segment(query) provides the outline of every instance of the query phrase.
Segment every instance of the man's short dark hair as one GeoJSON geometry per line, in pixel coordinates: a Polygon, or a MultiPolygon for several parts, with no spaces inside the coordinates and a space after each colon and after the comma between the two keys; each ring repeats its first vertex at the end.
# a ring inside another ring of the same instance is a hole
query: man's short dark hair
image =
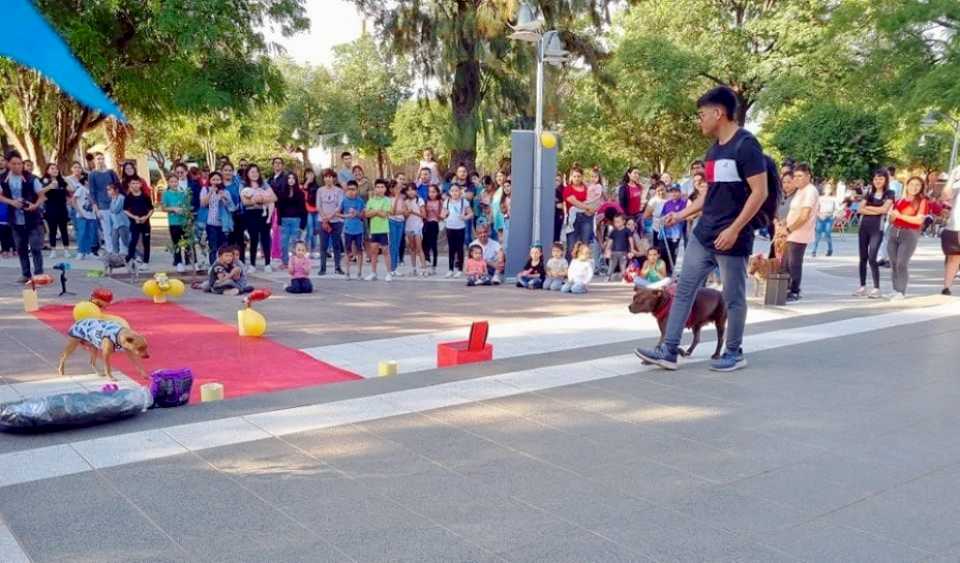
{"type": "Polygon", "coordinates": [[[341,153],[341,159],[342,159],[349,156],[349,157],[353,157],[352,156],[351,152],[347,151],[345,151],[341,153]]]}
{"type": "Polygon", "coordinates": [[[349,187],[358,188],[359,186],[357,181],[355,180],[349,180],[346,184],[348,189],[349,187]]]}
{"type": "Polygon", "coordinates": [[[704,161],[702,160],[696,160],[691,163],[690,168],[693,168],[698,166],[700,167],[704,167],[705,165],[704,161]]]}
{"type": "Polygon", "coordinates": [[[734,121],[736,117],[738,102],[736,94],[732,89],[726,86],[718,86],[708,91],[697,100],[697,108],[708,106],[715,106],[723,108],[728,120],[734,121]]]}
{"type": "Polygon", "coordinates": [[[279,157],[275,157],[271,160],[271,164],[275,164],[278,160],[283,166],[284,162],[283,158],[279,157]]]}
{"type": "Polygon", "coordinates": [[[793,169],[794,172],[803,172],[812,177],[812,172],[811,168],[808,163],[802,162],[795,165],[793,169]]]}
{"type": "Polygon", "coordinates": [[[892,166],[888,166],[888,171],[890,175],[894,175],[896,172],[896,167],[891,165],[892,166]]]}
{"type": "Polygon", "coordinates": [[[375,188],[377,185],[382,185],[385,187],[389,186],[388,185],[388,181],[386,179],[382,178],[377,178],[374,182],[374,184],[375,188]]]}
{"type": "Polygon", "coordinates": [[[184,163],[183,162],[179,162],[174,166],[174,170],[181,168],[183,168],[185,170],[189,170],[188,166],[184,163]]]}

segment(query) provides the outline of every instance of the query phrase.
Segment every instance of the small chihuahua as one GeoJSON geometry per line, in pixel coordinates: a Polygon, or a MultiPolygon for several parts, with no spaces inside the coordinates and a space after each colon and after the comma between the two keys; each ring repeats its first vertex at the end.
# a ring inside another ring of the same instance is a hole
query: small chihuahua
{"type": "Polygon", "coordinates": [[[59,376],[64,376],[66,359],[81,345],[90,352],[90,365],[98,375],[101,375],[97,365],[98,356],[102,355],[104,366],[104,377],[114,381],[111,366],[111,356],[116,351],[124,351],[141,376],[146,377],[141,360],[150,358],[145,337],[114,321],[97,319],[84,319],[73,323],[68,332],[68,342],[60,357],[58,371],[59,376]]]}

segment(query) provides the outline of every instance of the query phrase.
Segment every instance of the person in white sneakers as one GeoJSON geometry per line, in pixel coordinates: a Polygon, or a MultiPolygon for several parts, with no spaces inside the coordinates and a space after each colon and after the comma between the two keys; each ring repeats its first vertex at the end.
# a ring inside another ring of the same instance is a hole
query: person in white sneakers
{"type": "Polygon", "coordinates": [[[477,238],[471,242],[469,246],[478,246],[482,248],[483,252],[483,258],[487,265],[488,273],[491,277],[492,285],[500,285],[502,281],[505,264],[505,254],[499,242],[490,238],[490,233],[489,226],[485,224],[481,224],[476,227],[476,232],[477,238]]]}

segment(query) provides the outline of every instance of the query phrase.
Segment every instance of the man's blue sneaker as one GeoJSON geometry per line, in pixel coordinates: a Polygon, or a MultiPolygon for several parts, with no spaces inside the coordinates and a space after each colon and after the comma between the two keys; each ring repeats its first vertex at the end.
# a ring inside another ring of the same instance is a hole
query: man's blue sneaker
{"type": "Polygon", "coordinates": [[[712,371],[725,372],[732,372],[743,368],[747,366],[747,362],[741,350],[735,351],[726,350],[720,358],[712,362],[710,368],[712,371]]]}
{"type": "Polygon", "coordinates": [[[635,355],[646,363],[652,364],[667,370],[676,370],[678,366],[677,363],[677,354],[675,351],[671,352],[665,345],[661,345],[654,349],[649,349],[635,348],[635,355]]]}

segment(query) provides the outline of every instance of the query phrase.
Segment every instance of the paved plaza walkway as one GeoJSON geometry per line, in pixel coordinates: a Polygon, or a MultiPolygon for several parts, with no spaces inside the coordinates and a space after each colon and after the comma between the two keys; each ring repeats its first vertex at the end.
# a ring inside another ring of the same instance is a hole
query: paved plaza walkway
{"type": "MultiPolygon", "coordinates": [[[[365,377],[358,381],[303,388],[148,413],[119,423],[34,437],[0,434],[0,563],[27,561],[257,561],[503,561],[520,562],[665,561],[960,562],[960,383],[960,299],[938,296],[941,259],[936,240],[923,240],[915,262],[910,298],[902,302],[851,298],[856,276],[855,241],[838,242],[838,256],[808,260],[803,301],[788,307],[751,306],[745,346],[750,366],[744,371],[719,375],[706,369],[713,332],[677,373],[643,367],[630,351],[656,340],[653,318],[628,314],[629,288],[601,283],[588,296],[574,297],[502,287],[467,290],[457,283],[404,280],[389,285],[315,279],[318,293],[308,297],[276,296],[260,307],[270,322],[269,338],[365,377]],[[490,320],[495,362],[435,370],[435,342],[463,336],[471,320],[490,320]],[[376,361],[398,360],[399,376],[375,378],[376,361]]],[[[99,386],[78,358],[70,364],[72,377],[55,379],[54,366],[63,338],[22,311],[8,260],[0,270],[0,401],[99,386]]],[[[234,322],[237,300],[191,292],[180,303],[226,323],[234,322]]],[[[76,277],[74,290],[81,295],[103,284],[121,298],[139,294],[132,283],[76,277]]],[[[257,278],[281,294],[282,274],[257,278]]]]}

